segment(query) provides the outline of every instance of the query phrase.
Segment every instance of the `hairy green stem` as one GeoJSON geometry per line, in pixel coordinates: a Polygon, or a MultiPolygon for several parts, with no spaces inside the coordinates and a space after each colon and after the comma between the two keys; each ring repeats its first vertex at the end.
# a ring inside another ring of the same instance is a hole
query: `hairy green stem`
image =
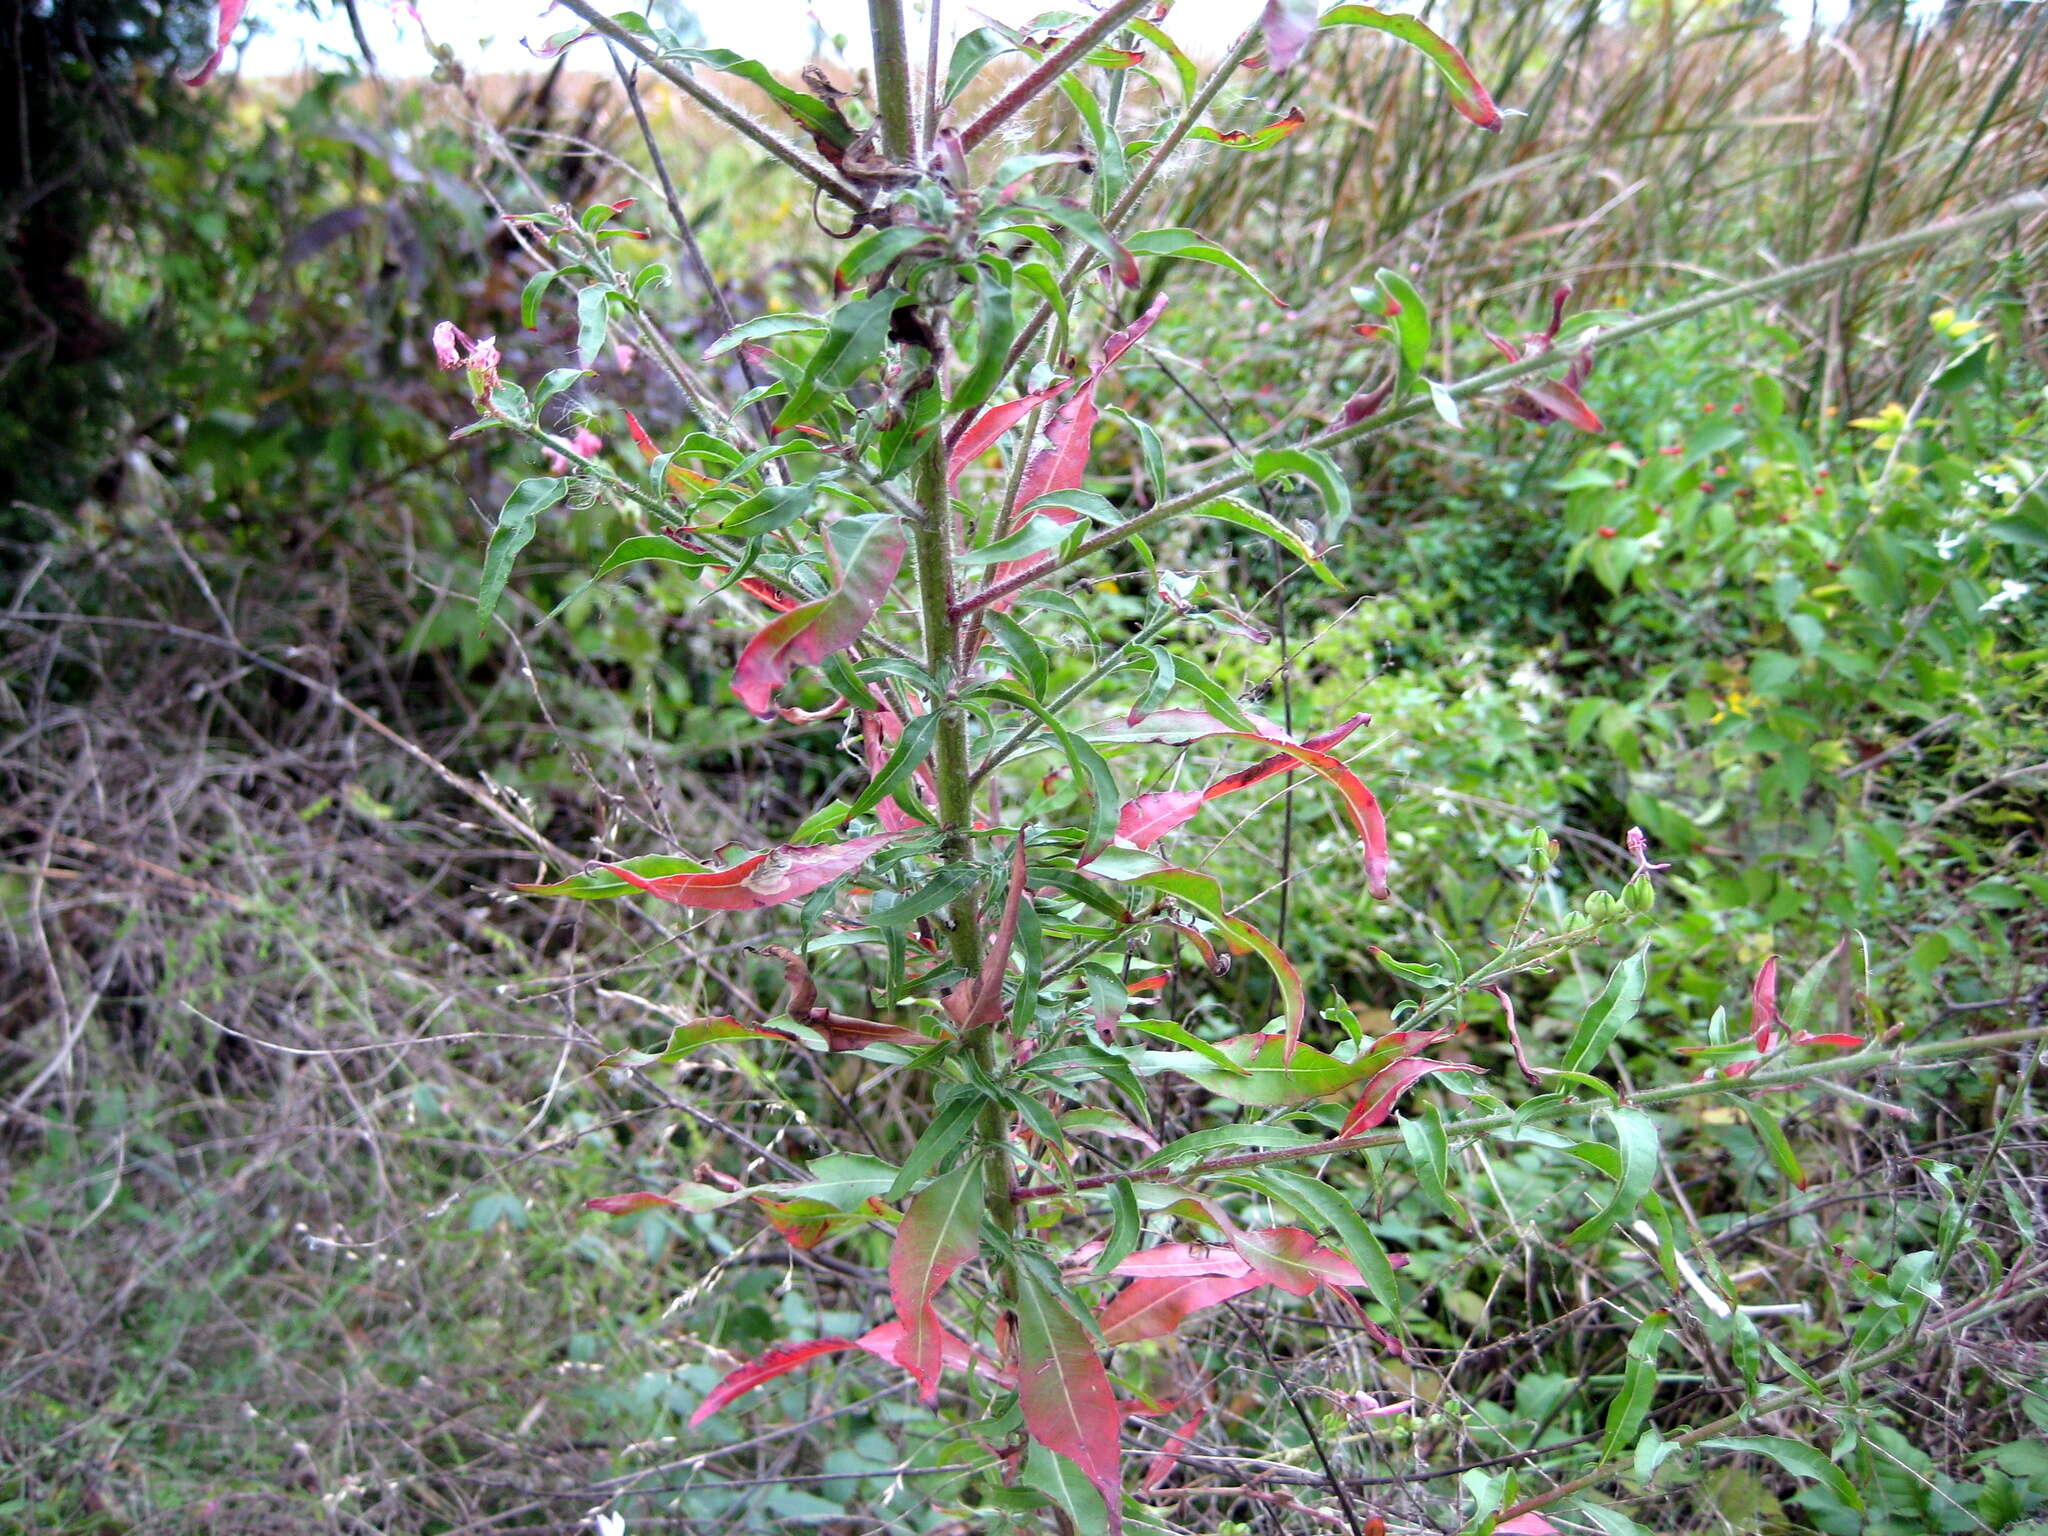
{"type": "MultiPolygon", "coordinates": [[[[2048,1038],[2048,1026],[2038,1026],[1959,1039],[1919,1043],[1901,1048],[1873,1048],[1834,1060],[1761,1071],[1736,1079],[1713,1078],[1628,1094],[1624,1102],[1643,1109],[1716,1093],[1747,1094],[1773,1088],[1804,1086],[1826,1076],[1867,1072],[1913,1062],[1976,1054],[2048,1038]]],[[[1335,1154],[1403,1143],[1401,1132],[1378,1130],[1297,1147],[1244,1152],[1202,1162],[1174,1176],[1163,1170],[1121,1170],[1085,1176],[1065,1185],[1032,1186],[1015,1192],[1018,1201],[1048,1199],[1078,1190],[1104,1187],[1121,1179],[1182,1181],[1258,1166],[1307,1161],[1335,1154]]],[[[1447,1137],[1474,1137],[1509,1127],[1523,1111],[1510,1111],[1449,1121],[1443,1128],[1447,1137]]],[[[1604,1107],[1605,1101],[1572,1099],[1535,1107],[1525,1118],[1530,1122],[1588,1115],[1604,1107]]]]}
{"type": "MultiPolygon", "coordinates": [[[[1764,296],[1886,256],[2048,210],[2048,194],[2028,192],[1972,212],[1922,226],[1769,275],[1708,293],[1602,332],[1597,339],[1603,345],[1623,342],[1749,299],[1764,296]]],[[[1001,601],[1079,562],[1254,482],[1253,471],[1242,468],[1174,497],[1082,541],[1073,552],[980,590],[961,605],[963,613],[1001,601]]],[[[1301,447],[1324,451],[1362,439],[1434,409],[1426,397],[1308,437],[1301,447]]],[[[1560,363],[1555,353],[1540,353],[1478,373],[1443,390],[1452,399],[1470,398],[1560,363]]]]}

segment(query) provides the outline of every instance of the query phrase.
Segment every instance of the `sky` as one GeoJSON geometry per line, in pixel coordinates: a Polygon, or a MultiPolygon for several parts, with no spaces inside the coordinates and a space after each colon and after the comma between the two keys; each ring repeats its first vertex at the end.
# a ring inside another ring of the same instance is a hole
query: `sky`
{"type": "MultiPolygon", "coordinates": [[[[494,73],[523,71],[546,66],[525,49],[523,38],[537,43],[574,23],[572,17],[533,0],[357,0],[364,27],[382,73],[403,78],[431,72],[427,38],[451,47],[469,70],[494,73]]],[[[737,4],[700,4],[697,9],[709,42],[788,70],[813,57],[815,37],[838,34],[847,36],[846,63],[857,68],[865,63],[866,0],[744,0],[737,4]]],[[[342,5],[326,2],[315,16],[295,0],[251,0],[243,31],[242,73],[258,77],[294,73],[309,67],[346,68],[358,57],[342,5]]],[[[1170,26],[1175,39],[1196,58],[1217,56],[1260,9],[1261,0],[1176,0],[1170,26]]],[[[946,7],[948,35],[977,26],[982,15],[1017,24],[1058,6],[1060,0],[977,0],[946,7]]],[[[1847,0],[1784,0],[1784,9],[1801,21],[1813,5],[1824,22],[1838,16],[1847,0]]],[[[922,38],[926,0],[908,0],[913,36],[922,38]]],[[[603,68],[598,57],[588,67],[603,68]]]]}

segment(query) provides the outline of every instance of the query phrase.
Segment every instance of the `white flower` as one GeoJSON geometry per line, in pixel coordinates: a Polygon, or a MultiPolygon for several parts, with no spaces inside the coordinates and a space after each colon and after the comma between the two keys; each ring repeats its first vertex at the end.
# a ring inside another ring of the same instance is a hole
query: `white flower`
{"type": "Polygon", "coordinates": [[[2003,579],[1999,590],[1984,601],[1980,608],[1980,613],[1991,613],[2001,608],[2013,605],[2032,592],[2032,585],[2010,579],[2003,579]]]}
{"type": "Polygon", "coordinates": [[[626,1522],[623,1516],[615,1512],[607,1511],[597,1514],[594,1521],[597,1536],[625,1536],[626,1522]]]}
{"type": "Polygon", "coordinates": [[[1937,552],[1941,559],[1946,560],[1952,559],[1955,551],[1967,541],[1968,534],[1959,530],[1949,530],[1938,535],[1936,542],[1937,552]]]}

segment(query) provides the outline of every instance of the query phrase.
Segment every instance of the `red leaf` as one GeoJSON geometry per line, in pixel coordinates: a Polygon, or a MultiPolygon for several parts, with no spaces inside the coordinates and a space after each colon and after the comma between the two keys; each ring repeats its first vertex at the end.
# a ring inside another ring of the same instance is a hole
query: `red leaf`
{"type": "Polygon", "coordinates": [[[1014,847],[1010,881],[999,923],[985,954],[979,976],[949,989],[942,1000],[949,1014],[962,1029],[1001,1022],[1008,1014],[1003,1004],[1003,984],[1021,914],[1021,904],[1027,880],[1026,836],[1020,831],[1014,847]]]}
{"type": "Polygon", "coordinates": [[[1206,1406],[1199,1408],[1183,1422],[1172,1429],[1160,1452],[1152,1458],[1140,1483],[1141,1490],[1149,1491],[1158,1488],[1171,1473],[1177,1464],[1181,1453],[1189,1447],[1194,1432],[1205,1418],[1207,1410],[1206,1406]]]}
{"type": "Polygon", "coordinates": [[[612,1215],[631,1214],[657,1207],[685,1208],[682,1203],[668,1197],[650,1192],[635,1192],[589,1199],[585,1203],[586,1209],[612,1215]]]}
{"type": "MultiPolygon", "coordinates": [[[[1165,307],[1168,295],[1161,293],[1143,315],[1105,340],[1097,367],[1043,429],[1044,447],[1034,447],[1024,464],[1015,504],[1024,508],[1041,496],[1081,489],[1091,451],[1094,431],[1100,416],[1095,397],[1098,385],[1113,364],[1148,331],[1165,307]]],[[[1053,557],[1032,557],[996,565],[991,578],[998,584],[1053,557]]],[[[1019,529],[1040,516],[1065,526],[1078,520],[1080,513],[1057,505],[1040,508],[1018,525],[1019,529]]]]}
{"type": "Polygon", "coordinates": [[[1105,1370],[1082,1323],[1027,1270],[1020,1277],[1016,1306],[1019,1403],[1029,1436],[1044,1448],[1072,1460],[1106,1500],[1109,1536],[1119,1536],[1122,1528],[1119,1441],[1122,1413],[1105,1370]]]}
{"type": "Polygon", "coordinates": [[[865,518],[845,559],[840,586],[828,595],[781,614],[761,630],[745,648],[736,667],[732,685],[734,692],[757,717],[772,713],[771,696],[798,663],[820,664],[829,656],[852,645],[871,623],[903,561],[907,546],[900,518],[865,518]]]}
{"type": "Polygon", "coordinates": [[[1504,1521],[1493,1527],[1497,1536],[1556,1536],[1557,1527],[1539,1514],[1531,1512],[1504,1521]]]}
{"type": "Polygon", "coordinates": [[[1206,801],[1202,791],[1159,791],[1138,796],[1124,805],[1119,817],[1117,837],[1139,849],[1147,849],[1162,836],[1192,819],[1206,801]]]}
{"type": "MultiPolygon", "coordinates": [[[[887,763],[891,748],[901,737],[903,725],[894,712],[886,708],[861,714],[864,761],[871,778],[879,774],[887,763]]],[[[924,825],[897,804],[893,794],[884,798],[875,806],[875,815],[886,831],[913,831],[924,825]]],[[[912,776],[924,804],[933,805],[936,801],[936,780],[928,764],[915,769],[912,776]]]]}
{"type": "Polygon", "coordinates": [[[246,0],[221,0],[218,10],[215,49],[199,70],[184,79],[185,85],[195,88],[202,86],[210,80],[222,63],[245,8],[246,0]]]}
{"type": "Polygon", "coordinates": [[[1841,1033],[1814,1033],[1802,1031],[1794,1035],[1794,1043],[1799,1045],[1818,1044],[1848,1048],[1861,1048],[1869,1044],[1868,1038],[1841,1033]]]}
{"type": "Polygon", "coordinates": [[[934,1037],[905,1026],[857,1018],[826,1011],[805,1021],[825,1035],[828,1050],[834,1052],[852,1052],[879,1043],[899,1044],[922,1048],[936,1043],[934,1037]]]}
{"type": "Polygon", "coordinates": [[[948,465],[948,488],[955,487],[963,472],[1035,407],[1056,398],[1072,386],[1073,380],[1062,380],[1050,387],[983,410],[960,435],[952,449],[948,465]]]}
{"type": "Polygon", "coordinates": [[[984,1194],[982,1164],[978,1158],[933,1181],[912,1201],[894,1240],[889,1267],[890,1290],[903,1331],[892,1357],[919,1381],[925,1402],[936,1402],[945,1334],[931,1300],[960,1266],[978,1255],[984,1194]]]}
{"type": "Polygon", "coordinates": [[[1584,432],[1599,433],[1604,430],[1601,419],[1574,387],[1565,382],[1537,379],[1523,384],[1520,392],[1527,396],[1552,418],[1569,424],[1584,432]]]}
{"type": "Polygon", "coordinates": [[[1392,1062],[1369,1080],[1363,1095],[1346,1119],[1338,1134],[1347,1137],[1380,1125],[1389,1117],[1398,1098],[1417,1082],[1431,1074],[1449,1071],[1476,1072],[1481,1070],[1471,1065],[1411,1057],[1392,1062]]]}
{"type": "Polygon", "coordinates": [[[1206,1276],[1239,1277],[1250,1272],[1251,1266],[1242,1255],[1227,1245],[1175,1243],[1158,1245],[1132,1253],[1119,1262],[1111,1272],[1117,1275],[1140,1278],[1206,1276]]]}
{"type": "MultiPolygon", "coordinates": [[[[1004,1386],[1014,1386],[1014,1377],[978,1353],[967,1341],[942,1328],[940,1332],[941,1356],[944,1368],[984,1375],[1004,1386]]],[[[899,1321],[892,1320],[875,1328],[853,1341],[855,1346],[891,1364],[898,1363],[898,1350],[906,1332],[899,1321]]]]}
{"type": "Polygon", "coordinates": [[[771,1349],[753,1361],[745,1363],[727,1375],[694,1411],[688,1423],[694,1427],[748,1391],[778,1377],[815,1358],[855,1347],[853,1340],[827,1337],[771,1349]]]}
{"type": "Polygon", "coordinates": [[[882,833],[831,845],[788,845],[750,857],[724,870],[645,878],[620,864],[601,867],[656,897],[682,906],[713,910],[755,910],[798,900],[863,864],[879,848],[902,837],[904,833],[882,833]]]}
{"type": "Polygon", "coordinates": [[[1777,957],[1771,954],[1763,963],[1753,984],[1751,1003],[1751,1021],[1753,1042],[1759,1053],[1768,1053],[1773,1046],[1780,1018],[1777,1002],[1777,957]]]}
{"type": "Polygon", "coordinates": [[[1163,1276],[1134,1279],[1098,1313],[1098,1324],[1106,1342],[1115,1346],[1173,1334],[1190,1314],[1233,1298],[1266,1282],[1247,1268],[1241,1275],[1163,1276]]]}
{"type": "Polygon", "coordinates": [[[1296,1296],[1307,1296],[1323,1283],[1323,1276],[1309,1260],[1318,1245],[1312,1235],[1303,1229],[1282,1226],[1238,1234],[1233,1241],[1234,1248],[1260,1279],[1296,1296]]]}

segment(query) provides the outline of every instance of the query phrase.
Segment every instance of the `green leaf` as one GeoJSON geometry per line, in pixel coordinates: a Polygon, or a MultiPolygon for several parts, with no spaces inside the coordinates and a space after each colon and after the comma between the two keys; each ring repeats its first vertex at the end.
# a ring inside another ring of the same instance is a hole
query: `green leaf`
{"type": "Polygon", "coordinates": [[[1647,980],[1647,947],[1628,957],[1613,971],[1604,989],[1577,1025],[1567,1047],[1563,1066],[1568,1071],[1585,1071],[1600,1065],[1619,1031],[1637,1015],[1647,980]]]}
{"type": "Polygon", "coordinates": [[[842,151],[852,143],[856,132],[836,105],[785,84],[759,62],[725,49],[665,48],[666,58],[699,65],[743,78],[770,96],[806,129],[842,151]]]}
{"type": "Polygon", "coordinates": [[[1567,1235],[1565,1243],[1574,1244],[1593,1240],[1633,1214],[1654,1181],[1658,1168],[1659,1141],[1655,1123],[1644,1111],[1627,1106],[1603,1111],[1617,1138],[1613,1150],[1594,1142],[1571,1149],[1575,1155],[1601,1169],[1617,1181],[1606,1206],[1567,1235]]]}
{"type": "MultiPolygon", "coordinates": [[[[1196,1036],[1174,1021],[1134,1017],[1126,1021],[1129,1027],[1155,1038],[1167,1040],[1209,1060],[1220,1070],[1234,1076],[1245,1076],[1244,1070],[1228,1055],[1215,1044],[1196,1036]]],[[[1142,1166],[1150,1166],[1155,1159],[1148,1159],[1142,1166]]]]}
{"type": "Polygon", "coordinates": [[[1007,614],[985,611],[984,615],[988,628],[998,644],[1009,657],[1016,672],[1035,699],[1043,700],[1047,693],[1050,677],[1050,666],[1042,648],[1032,635],[1007,614]]]}
{"type": "Polygon", "coordinates": [[[1217,243],[1191,229],[1175,227],[1141,232],[1125,240],[1126,249],[1135,255],[1199,262],[1224,268],[1244,277],[1275,305],[1286,307],[1285,301],[1239,258],[1217,243]]]}
{"type": "Polygon", "coordinates": [[[1258,1179],[1309,1220],[1329,1228],[1359,1271],[1376,1300],[1397,1318],[1401,1311],[1401,1296],[1394,1269],[1386,1251],[1345,1194],[1296,1170],[1273,1168],[1259,1171],[1258,1179]]]}
{"type": "Polygon", "coordinates": [[[1657,1356],[1660,1345],[1671,1325],[1671,1313],[1661,1310],[1649,1313],[1637,1327],[1628,1343],[1621,1390],[1609,1405],[1600,1455],[1601,1462],[1611,1461],[1635,1441],[1655,1396],[1658,1383],[1657,1356]]]}
{"type": "Polygon", "coordinates": [[[975,865],[957,864],[943,867],[917,890],[886,908],[871,907],[868,917],[869,924],[882,929],[901,929],[948,906],[958,897],[982,882],[986,873],[984,868],[975,865]]]}
{"type": "Polygon", "coordinates": [[[1264,450],[1253,459],[1253,471],[1261,482],[1292,476],[1307,480],[1320,494],[1329,520],[1328,535],[1333,536],[1351,518],[1353,507],[1349,486],[1336,462],[1322,450],[1299,448],[1264,450]]]}
{"type": "Polygon", "coordinates": [[[1332,587],[1342,585],[1299,534],[1262,510],[1227,496],[1218,498],[1193,509],[1189,515],[1228,523],[1251,530],[1271,539],[1299,559],[1332,587]]]}
{"type": "Polygon", "coordinates": [[[915,1144],[901,1169],[896,1172],[883,1198],[892,1203],[901,1200],[965,1138],[971,1129],[984,1101],[979,1093],[970,1089],[956,1089],[954,1096],[942,1105],[915,1144]]]}
{"type": "Polygon", "coordinates": [[[925,1402],[935,1402],[941,1375],[945,1334],[932,1299],[958,1268],[978,1256],[984,1200],[983,1159],[972,1158],[954,1170],[932,1181],[911,1202],[892,1242],[888,1269],[890,1290],[904,1334],[894,1354],[921,1384],[925,1402]]]}
{"type": "Polygon", "coordinates": [[[603,577],[627,565],[641,561],[655,561],[680,564],[700,570],[717,563],[715,558],[705,553],[684,549],[673,540],[661,535],[641,535],[628,538],[615,547],[594,572],[594,577],[603,577]]]}
{"type": "Polygon", "coordinates": [[[1398,313],[1390,317],[1403,363],[1410,370],[1419,373],[1427,362],[1431,339],[1431,325],[1427,308],[1420,294],[1406,276],[1390,268],[1379,268],[1374,275],[1383,294],[1398,307],[1398,313]]]}
{"type": "Polygon", "coordinates": [[[1824,1483],[1843,1503],[1860,1512],[1864,1507],[1863,1500],[1844,1472],[1815,1447],[1804,1442],[1780,1436],[1761,1435],[1736,1437],[1717,1437],[1700,1442],[1701,1449],[1716,1449],[1766,1457],[1794,1476],[1824,1483]]]}
{"type": "Polygon", "coordinates": [[[1094,1270],[1096,1276],[1106,1276],[1136,1248],[1142,1234],[1141,1220],[1134,1186],[1129,1178],[1117,1177],[1110,1186],[1110,1196],[1112,1223],[1110,1232],[1094,1270]]]}
{"type": "Polygon", "coordinates": [[[982,27],[966,33],[956,41],[948,64],[942,105],[950,105],[971,82],[987,63],[1012,49],[1009,40],[993,29],[982,27]]]}
{"type": "Polygon", "coordinates": [[[879,230],[861,241],[840,264],[838,275],[841,282],[849,287],[886,268],[916,246],[935,239],[929,232],[915,225],[896,225],[879,230]]]}
{"type": "Polygon", "coordinates": [[[1503,123],[1500,112],[1462,54],[1438,34],[1414,17],[1387,13],[1362,4],[1342,4],[1321,15],[1318,26],[1356,25],[1383,32],[1421,51],[1443,78],[1455,109],[1482,128],[1497,132],[1503,123]]]}
{"type": "Polygon", "coordinates": [[[506,586],[517,554],[533,539],[539,514],[561,502],[567,493],[568,481],[560,478],[531,478],[520,481],[508,498],[487,545],[477,604],[480,633],[485,631],[506,586]]]}
{"type": "Polygon", "coordinates": [[[1752,1128],[1776,1167],[1795,1188],[1803,1190],[1807,1185],[1806,1176],[1774,1112],[1751,1097],[1730,1095],[1738,1100],[1752,1128]]]}
{"type": "Polygon", "coordinates": [[[848,817],[865,814],[909,781],[915,771],[929,755],[943,714],[939,710],[918,717],[906,725],[894,749],[877,774],[847,812],[848,817]]]}
{"type": "Polygon", "coordinates": [[[975,268],[977,325],[973,366],[956,387],[949,406],[957,417],[967,417],[980,408],[1001,384],[1018,327],[1013,298],[1013,273],[1008,263],[986,256],[975,268]]]}
{"type": "Polygon", "coordinates": [[[1448,1188],[1449,1170],[1448,1141],[1439,1110],[1432,1104],[1414,1118],[1399,1116],[1397,1120],[1410,1165],[1425,1196],[1462,1230],[1470,1227],[1470,1218],[1448,1188]]]}
{"type": "Polygon", "coordinates": [[[703,355],[707,360],[723,355],[745,343],[782,335],[817,332],[826,329],[826,320],[806,313],[778,313],[757,316],[736,325],[705,349],[703,355]]]}
{"type": "Polygon", "coordinates": [[[823,399],[835,396],[852,384],[883,355],[894,310],[906,299],[903,291],[890,286],[873,295],[841,305],[831,314],[826,334],[773,425],[779,430],[801,422],[816,414],[823,399]]]}
{"type": "Polygon", "coordinates": [[[754,538],[789,527],[810,509],[816,482],[806,482],[797,484],[768,486],[744,500],[721,519],[718,525],[719,531],[736,538],[754,538]]]}
{"type": "Polygon", "coordinates": [[[1141,1171],[1157,1167],[1178,1172],[1219,1153],[1245,1149],[1291,1149],[1314,1144],[1324,1139],[1280,1124],[1234,1123],[1193,1132],[1168,1144],[1135,1166],[1141,1171]]]}
{"type": "Polygon", "coordinates": [[[578,324],[577,355],[579,363],[585,368],[589,368],[604,348],[608,332],[610,291],[602,286],[592,285],[579,291],[577,302],[578,324]]]}
{"type": "Polygon", "coordinates": [[[530,330],[536,328],[539,306],[548,288],[561,273],[559,269],[547,268],[533,275],[525,285],[521,297],[521,321],[523,328],[530,330]]]}

